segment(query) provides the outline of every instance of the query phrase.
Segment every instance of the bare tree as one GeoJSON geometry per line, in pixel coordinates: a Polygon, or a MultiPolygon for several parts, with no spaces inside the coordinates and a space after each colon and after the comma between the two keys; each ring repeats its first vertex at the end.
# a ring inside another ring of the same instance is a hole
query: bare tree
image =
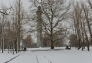
{"type": "Polygon", "coordinates": [[[87,22],[88,27],[91,39],[90,41],[91,41],[92,44],[92,33],[91,24],[90,26],[91,22],[91,19],[92,21],[91,16],[89,10],[92,9],[92,1],[91,0],[87,0],[90,7],[89,9],[88,6],[84,6],[85,17],[87,22]],[[89,17],[90,14],[90,19],[89,17]]]}
{"type": "MultiPolygon", "coordinates": [[[[92,37],[91,28],[89,20],[89,16],[88,18],[89,14],[88,9],[85,4],[82,4],[82,8],[84,12],[85,17],[84,15],[84,17],[86,21],[88,29],[91,39],[92,42],[92,37]]],[[[87,42],[88,51],[89,51],[89,47],[90,43],[88,39],[88,36],[85,30],[84,29],[85,33],[87,42]]]]}
{"type": "Polygon", "coordinates": [[[56,32],[60,31],[60,29],[62,33],[62,28],[61,24],[64,19],[65,19],[65,15],[66,15],[70,8],[70,4],[65,7],[64,4],[65,2],[62,0],[44,0],[46,1],[42,0],[41,1],[39,4],[41,5],[43,16],[42,15],[43,23],[43,30],[46,34],[50,36],[49,41],[50,39],[51,45],[51,49],[54,49],[54,42],[60,38],[56,39],[54,37],[56,32]]]}
{"type": "Polygon", "coordinates": [[[1,16],[2,14],[2,19],[1,32],[1,40],[2,52],[3,54],[4,48],[4,39],[5,35],[4,37],[5,32],[4,34],[5,30],[4,32],[5,22],[5,16],[8,15],[7,11],[8,9],[3,7],[2,11],[0,11],[1,14],[2,12],[1,16]]]}
{"type": "Polygon", "coordinates": [[[17,40],[16,45],[16,54],[20,49],[20,42],[22,38],[21,31],[22,27],[21,27],[23,19],[23,14],[22,10],[23,12],[22,7],[22,1],[20,0],[16,0],[16,9],[15,7],[16,12],[16,16],[15,19],[16,17],[15,21],[16,20],[15,24],[17,36],[16,39],[17,40]]]}
{"type": "Polygon", "coordinates": [[[80,49],[82,46],[82,51],[86,45],[89,52],[89,40],[87,31],[90,31],[89,32],[90,34],[91,27],[90,29],[88,18],[88,13],[87,9],[84,4],[81,3],[80,5],[77,1],[77,3],[74,7],[73,16],[74,25],[75,29],[75,34],[77,35],[77,39],[79,43],[79,45],[78,49],[80,49]],[[88,26],[88,30],[87,29],[88,26]],[[86,24],[87,24],[87,25],[86,26],[86,24]]]}

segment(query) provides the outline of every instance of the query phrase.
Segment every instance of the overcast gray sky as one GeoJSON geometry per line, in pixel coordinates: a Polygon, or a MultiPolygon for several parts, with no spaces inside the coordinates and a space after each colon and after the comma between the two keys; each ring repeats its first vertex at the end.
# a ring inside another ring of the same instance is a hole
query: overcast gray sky
{"type": "MultiPolygon", "coordinates": [[[[15,0],[0,0],[0,7],[3,5],[9,6],[10,5],[14,5],[14,1],[17,1],[15,0]]],[[[23,1],[23,6],[26,8],[30,8],[28,7],[32,4],[28,1],[32,1],[30,0],[21,0],[23,1]]],[[[76,1],[87,1],[85,0],[75,0],[76,1]]],[[[75,1],[73,0],[71,0],[71,1],[75,1]]]]}
{"type": "MultiPolygon", "coordinates": [[[[10,7],[8,6],[13,5],[14,5],[14,4],[16,0],[0,0],[0,7],[1,9],[2,5],[10,7]]],[[[27,10],[28,9],[31,3],[30,4],[29,0],[22,0],[23,4],[23,8],[24,6],[27,10]]]]}

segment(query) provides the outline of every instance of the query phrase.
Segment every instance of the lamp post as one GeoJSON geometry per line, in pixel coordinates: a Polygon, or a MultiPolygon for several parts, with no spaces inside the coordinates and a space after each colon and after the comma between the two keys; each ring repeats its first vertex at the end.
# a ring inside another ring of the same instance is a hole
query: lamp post
{"type": "Polygon", "coordinates": [[[43,42],[42,35],[42,20],[43,22],[42,17],[42,13],[41,6],[38,6],[38,9],[36,13],[37,15],[37,45],[38,47],[42,47],[42,40],[43,42]]]}

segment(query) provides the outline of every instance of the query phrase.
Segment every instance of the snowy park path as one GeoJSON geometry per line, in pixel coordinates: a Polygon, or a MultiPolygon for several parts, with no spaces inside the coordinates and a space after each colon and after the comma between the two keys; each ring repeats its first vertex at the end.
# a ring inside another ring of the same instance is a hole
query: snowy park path
{"type": "Polygon", "coordinates": [[[16,53],[18,54],[14,53],[14,55],[12,51],[11,52],[5,51],[4,50],[4,54],[3,52],[2,54],[0,50],[0,63],[8,63],[19,56],[25,52],[16,53]]]}
{"type": "Polygon", "coordinates": [[[26,52],[22,55],[21,55],[8,63],[48,63],[48,60],[42,55],[43,56],[39,55],[37,55],[41,53],[39,53],[37,54],[32,52],[28,51],[26,52]]]}
{"type": "Polygon", "coordinates": [[[14,59],[15,59],[19,56],[21,55],[18,55],[14,57],[9,60],[4,62],[4,63],[8,63],[14,59]]]}
{"type": "Polygon", "coordinates": [[[59,50],[43,50],[45,49],[41,50],[36,50],[32,49],[34,50],[29,50],[22,54],[16,58],[9,62],[7,63],[92,63],[92,49],[90,52],[86,51],[83,51],[79,50],[79,51],[74,49],[72,50],[61,50],[63,49],[59,50]]]}

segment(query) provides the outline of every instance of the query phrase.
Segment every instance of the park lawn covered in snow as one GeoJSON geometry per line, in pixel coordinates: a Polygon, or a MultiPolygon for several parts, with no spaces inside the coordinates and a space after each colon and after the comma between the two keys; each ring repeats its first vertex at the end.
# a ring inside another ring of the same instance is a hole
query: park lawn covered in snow
{"type": "MultiPolygon", "coordinates": [[[[18,53],[17,55],[20,54],[22,55],[20,55],[11,61],[7,63],[92,63],[92,48],[89,53],[87,50],[82,51],[80,50],[76,50],[78,49],[74,48],[71,50],[65,50],[65,48],[60,47],[62,48],[57,48],[54,50],[52,50],[48,48],[35,48],[29,49],[26,51],[22,53],[18,53]]],[[[1,63],[3,63],[7,60],[9,60],[10,57],[16,56],[16,53],[15,55],[10,54],[0,53],[0,62],[1,63]],[[2,60],[6,60],[3,62],[2,61],[2,60]],[[1,59],[1,58],[5,58],[3,59],[1,59]],[[6,57],[7,55],[7,58],[6,57]]]]}
{"type": "Polygon", "coordinates": [[[14,52],[14,55],[12,51],[10,52],[6,51],[5,50],[3,54],[0,50],[0,63],[4,63],[9,61],[15,57],[19,56],[20,55],[24,53],[22,52],[16,54],[16,52],[14,52]]]}

